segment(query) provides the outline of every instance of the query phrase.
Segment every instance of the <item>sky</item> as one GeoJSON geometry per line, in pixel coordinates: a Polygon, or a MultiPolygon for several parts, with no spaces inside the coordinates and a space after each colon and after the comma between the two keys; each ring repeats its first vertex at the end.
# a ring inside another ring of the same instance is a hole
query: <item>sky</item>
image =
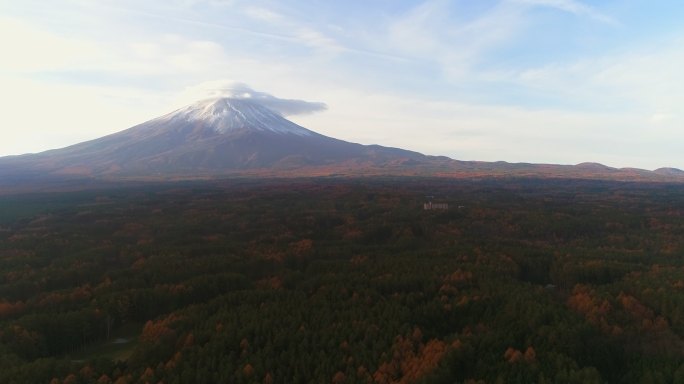
{"type": "Polygon", "coordinates": [[[466,160],[573,164],[596,161],[610,166],[652,169],[663,167],[684,168],[684,23],[684,6],[678,1],[638,0],[351,0],[347,1],[239,0],[21,0],[0,0],[0,156],[35,152],[62,147],[120,131],[222,91],[240,89],[283,107],[290,120],[322,134],[362,144],[379,144],[466,160]]]}

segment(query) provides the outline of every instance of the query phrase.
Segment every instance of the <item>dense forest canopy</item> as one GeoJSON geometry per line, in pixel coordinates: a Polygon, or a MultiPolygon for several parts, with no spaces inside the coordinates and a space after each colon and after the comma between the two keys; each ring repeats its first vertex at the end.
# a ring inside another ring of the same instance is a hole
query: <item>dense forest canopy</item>
{"type": "Polygon", "coordinates": [[[684,185],[536,179],[436,179],[402,178],[258,180],[242,179],[93,188],[85,191],[0,196],[0,383],[494,383],[516,382],[527,383],[684,383],[684,185]],[[448,210],[423,210],[427,197],[450,206],[448,210]]]}

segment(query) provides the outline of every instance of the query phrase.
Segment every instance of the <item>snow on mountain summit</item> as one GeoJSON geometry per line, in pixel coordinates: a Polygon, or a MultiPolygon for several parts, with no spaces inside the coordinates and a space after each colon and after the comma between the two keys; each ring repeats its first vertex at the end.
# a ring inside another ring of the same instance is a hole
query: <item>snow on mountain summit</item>
{"type": "Polygon", "coordinates": [[[223,97],[203,100],[182,108],[160,118],[168,121],[179,120],[195,123],[202,122],[214,129],[218,133],[227,133],[244,130],[252,130],[282,134],[292,134],[300,136],[312,136],[313,132],[286,119],[276,112],[263,106],[257,102],[244,98],[229,98],[223,97]]]}
{"type": "MultiPolygon", "coordinates": [[[[121,131],[106,136],[67,147],[15,159],[0,165],[0,182],[10,174],[2,170],[11,169],[11,175],[32,175],[40,172],[52,175],[80,175],[91,177],[118,175],[145,177],[220,175],[257,169],[266,172],[288,172],[311,167],[328,167],[344,169],[351,167],[386,167],[405,160],[422,161],[426,156],[414,152],[374,145],[366,146],[337,139],[316,133],[287,120],[281,113],[285,114],[271,98],[239,96],[206,99],[121,131]],[[268,107],[270,101],[274,109],[268,107]]],[[[291,107],[295,101],[279,101],[291,107]]]]}

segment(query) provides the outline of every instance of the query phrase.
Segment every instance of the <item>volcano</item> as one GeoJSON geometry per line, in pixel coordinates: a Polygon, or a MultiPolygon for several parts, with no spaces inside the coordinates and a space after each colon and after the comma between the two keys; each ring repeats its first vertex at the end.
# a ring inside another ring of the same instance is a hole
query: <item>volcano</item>
{"type": "Polygon", "coordinates": [[[201,101],[117,133],[64,148],[33,154],[0,158],[0,193],[18,185],[40,185],[45,181],[56,182],[91,180],[151,180],[208,178],[232,175],[282,177],[391,175],[396,176],[434,176],[456,178],[505,177],[590,179],[632,181],[684,182],[684,171],[673,168],[664,168],[654,171],[630,168],[613,168],[595,163],[567,165],[466,161],[455,160],[442,156],[427,156],[413,151],[376,145],[361,145],[322,135],[291,122],[278,113],[250,98],[214,98],[201,101]]]}
{"type": "Polygon", "coordinates": [[[363,145],[344,141],[322,135],[291,122],[278,113],[252,100],[235,98],[215,98],[201,101],[120,132],[64,148],[33,154],[0,158],[0,175],[16,174],[31,175],[131,176],[165,175],[169,176],[208,175],[260,169],[283,170],[314,166],[319,167],[343,164],[362,164],[381,167],[387,164],[424,161],[428,157],[416,152],[376,145],[363,145]]]}

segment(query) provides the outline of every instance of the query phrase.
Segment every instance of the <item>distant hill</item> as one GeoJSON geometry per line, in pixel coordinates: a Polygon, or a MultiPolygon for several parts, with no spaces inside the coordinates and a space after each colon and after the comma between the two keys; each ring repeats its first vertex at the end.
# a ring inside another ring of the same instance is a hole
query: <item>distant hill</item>
{"type": "Polygon", "coordinates": [[[654,173],[665,176],[684,177],[684,171],[680,169],[674,168],[659,168],[654,171],[654,173]]]}

